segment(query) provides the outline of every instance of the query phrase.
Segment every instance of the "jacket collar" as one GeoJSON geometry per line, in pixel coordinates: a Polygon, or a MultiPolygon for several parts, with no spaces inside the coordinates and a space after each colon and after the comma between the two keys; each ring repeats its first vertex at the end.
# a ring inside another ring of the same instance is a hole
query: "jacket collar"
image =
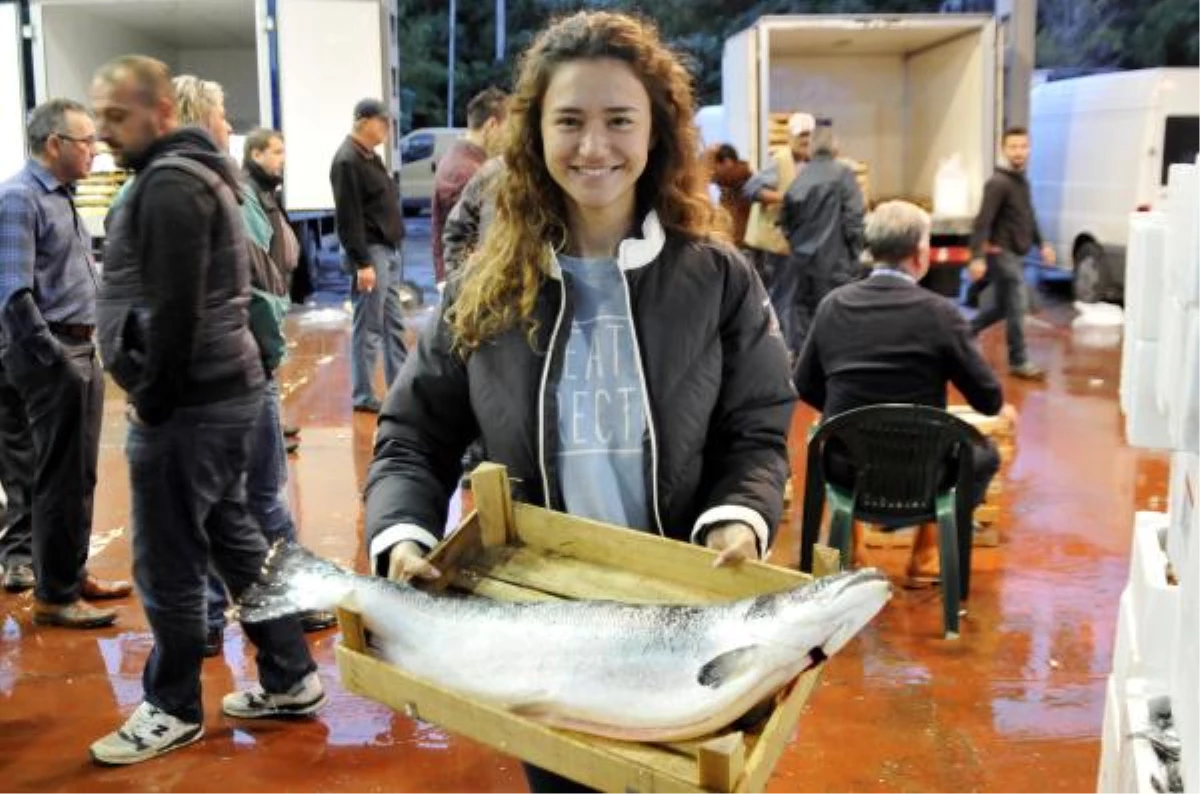
{"type": "MultiPolygon", "coordinates": [[[[665,245],[666,235],[655,211],[651,210],[642,221],[642,237],[632,237],[622,240],[618,247],[617,260],[619,268],[624,272],[641,268],[651,264],[661,253],[665,245]]],[[[550,276],[556,280],[562,280],[562,271],[558,259],[558,251],[551,250],[550,276]]]]}

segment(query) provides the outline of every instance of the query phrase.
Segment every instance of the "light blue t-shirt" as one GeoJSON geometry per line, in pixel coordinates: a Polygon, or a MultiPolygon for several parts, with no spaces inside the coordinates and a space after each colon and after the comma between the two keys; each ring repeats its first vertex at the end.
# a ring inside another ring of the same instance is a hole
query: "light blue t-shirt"
{"type": "Polygon", "coordinates": [[[645,482],[644,437],[646,429],[643,396],[623,276],[615,259],[584,259],[559,255],[559,265],[571,276],[570,287],[574,311],[560,379],[557,387],[559,446],[558,459],[561,487],[567,512],[590,519],[643,530],[651,529],[645,482]]]}

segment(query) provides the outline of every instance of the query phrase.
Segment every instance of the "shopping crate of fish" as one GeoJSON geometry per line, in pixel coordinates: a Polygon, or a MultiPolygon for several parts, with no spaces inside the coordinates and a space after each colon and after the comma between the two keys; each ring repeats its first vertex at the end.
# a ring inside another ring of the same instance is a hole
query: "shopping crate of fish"
{"type": "MultiPolygon", "coordinates": [[[[290,598],[301,606],[317,606],[319,592],[337,592],[343,637],[336,653],[343,688],[596,789],[608,791],[761,791],[790,739],[824,662],[877,613],[891,593],[885,578],[873,570],[836,574],[816,580],[797,572],[756,562],[713,569],[714,551],[568,516],[512,501],[504,468],[484,463],[473,476],[474,511],[429,557],[443,574],[437,582],[412,586],[352,574],[292,547],[290,598]]],[[[243,610],[262,612],[284,587],[243,601],[243,610]]],[[[837,554],[828,549],[822,560],[836,565],[837,554]]]]}

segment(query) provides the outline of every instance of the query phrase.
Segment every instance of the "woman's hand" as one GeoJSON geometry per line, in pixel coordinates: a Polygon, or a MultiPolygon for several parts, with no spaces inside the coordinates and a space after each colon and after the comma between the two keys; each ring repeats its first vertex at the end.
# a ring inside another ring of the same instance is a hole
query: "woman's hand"
{"type": "Polygon", "coordinates": [[[716,524],[708,530],[705,540],[706,547],[719,552],[719,557],[713,562],[713,567],[735,564],[747,559],[759,560],[757,534],[748,524],[738,521],[716,524]]]}
{"type": "Polygon", "coordinates": [[[413,578],[428,579],[437,579],[443,574],[424,558],[424,551],[420,545],[412,541],[402,541],[391,548],[389,555],[389,564],[387,577],[394,581],[406,582],[413,578]]]}

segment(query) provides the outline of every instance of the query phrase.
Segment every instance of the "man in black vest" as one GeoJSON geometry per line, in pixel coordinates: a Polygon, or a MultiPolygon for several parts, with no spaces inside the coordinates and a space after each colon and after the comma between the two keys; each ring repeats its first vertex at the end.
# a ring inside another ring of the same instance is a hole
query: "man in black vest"
{"type": "MultiPolygon", "coordinates": [[[[203,733],[200,675],[205,645],[205,578],[210,560],[236,599],[257,577],[267,554],[265,538],[246,510],[244,482],[252,431],[260,411],[265,383],[260,351],[248,327],[249,269],[243,226],[237,203],[238,177],[206,131],[178,126],[171,75],[165,64],[140,56],[125,56],[107,64],[99,70],[91,88],[99,132],[120,165],[138,172],[133,188],[106,220],[105,266],[98,304],[98,338],[108,371],[129,396],[127,451],[131,483],[134,576],[155,641],[143,674],[144,700],[121,728],[92,744],[91,757],[100,764],[135,764],[197,740],[203,733]]],[[[298,620],[290,618],[242,627],[258,650],[259,687],[225,696],[221,707],[227,715],[245,718],[312,714],[325,698],[298,620]]]]}

